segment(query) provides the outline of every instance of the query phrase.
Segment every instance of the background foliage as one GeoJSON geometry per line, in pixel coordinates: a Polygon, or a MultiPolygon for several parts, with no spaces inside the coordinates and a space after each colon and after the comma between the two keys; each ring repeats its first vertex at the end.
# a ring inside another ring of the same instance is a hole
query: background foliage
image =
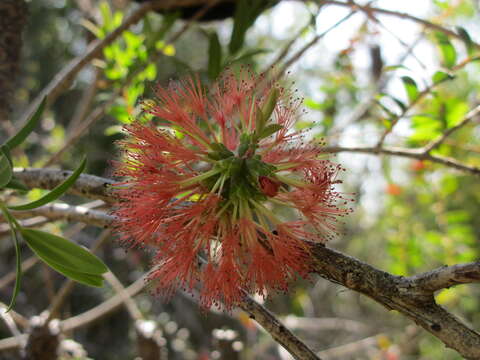
{"type": "MultiPolygon", "coordinates": [[[[381,14],[364,12],[330,2],[282,2],[278,4],[244,0],[230,19],[187,23],[180,12],[150,13],[103,50],[103,55],[85,66],[71,86],[44,112],[40,125],[13,156],[15,166],[32,167],[54,166],[73,170],[79,165],[79,154],[85,154],[88,160],[87,173],[108,177],[112,159],[116,157],[115,141],[122,137],[121,126],[141,115],[140,100],[150,99],[155,83],[163,84],[195,71],[207,82],[215,79],[224,68],[248,64],[259,73],[275,64],[274,74],[290,71],[282,80],[296,85],[308,111],[297,125],[315,138],[324,139],[328,147],[375,147],[383,136],[382,146],[417,149],[428,145],[462,122],[468,112],[478,105],[480,49],[472,42],[480,41],[477,2],[429,0],[417,7],[409,2],[373,1],[371,5],[404,13],[440,24],[458,36],[451,36],[419,22],[381,14]],[[352,15],[341,24],[334,24],[353,11],[352,15]]],[[[480,229],[478,225],[480,190],[477,176],[421,157],[399,157],[373,151],[369,153],[343,152],[331,156],[349,170],[343,176],[343,191],[356,194],[355,212],[346,219],[345,234],[329,245],[386,271],[407,276],[441,266],[478,260],[480,229]]],[[[286,359],[290,356],[242,312],[202,314],[192,300],[180,294],[167,304],[143,291],[134,298],[139,315],[126,306],[69,334],[79,349],[76,355],[63,354],[63,358],[134,359],[139,353],[137,332],[156,323],[161,333],[161,349],[171,359],[286,359]]],[[[364,297],[321,279],[312,278],[311,282],[298,282],[289,295],[268,297],[266,305],[325,359],[460,359],[460,356],[401,316],[391,313],[364,297]]],[[[24,37],[21,71],[14,95],[12,119],[20,118],[26,107],[69,60],[84,53],[89,42],[100,39],[120,25],[138,4],[122,1],[82,0],[29,1],[29,18],[24,37]]],[[[90,248],[97,243],[99,256],[126,287],[148,269],[148,257],[141,251],[124,252],[102,229],[74,222],[57,221],[44,224],[42,230],[67,237],[90,248]],[[108,238],[99,247],[98,237],[108,238]]],[[[15,310],[27,318],[38,315],[55,300],[66,279],[31,258],[32,253],[23,249],[24,279],[15,310]]],[[[431,150],[434,156],[453,158],[469,166],[480,166],[480,134],[477,120],[464,124],[431,150]]],[[[440,291],[436,300],[475,328],[480,324],[478,287],[467,285],[440,291]]],[[[98,289],[75,285],[58,313],[63,319],[86,311],[117,293],[113,281],[98,289]]],[[[15,265],[15,251],[10,241],[1,241],[0,298],[7,305],[13,288],[11,272],[15,265]]],[[[13,204],[40,198],[45,192],[36,188],[23,195],[7,193],[13,204]]],[[[17,351],[0,349],[0,359],[18,358],[17,351]]],[[[8,326],[0,325],[0,339],[12,336],[8,326]]],[[[69,195],[63,199],[70,204],[81,204],[82,198],[69,195]]]]}

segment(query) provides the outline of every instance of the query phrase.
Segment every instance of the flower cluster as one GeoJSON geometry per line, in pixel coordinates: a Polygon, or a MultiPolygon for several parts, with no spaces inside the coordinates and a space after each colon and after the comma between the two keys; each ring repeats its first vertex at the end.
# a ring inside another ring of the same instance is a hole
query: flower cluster
{"type": "Polygon", "coordinates": [[[126,179],[116,187],[115,192],[119,200],[116,207],[117,229],[126,243],[154,248],[156,252],[150,277],[166,295],[171,295],[179,287],[191,291],[199,289],[202,307],[223,304],[228,310],[239,301],[245,292],[265,295],[271,290],[286,291],[290,281],[298,275],[304,277],[308,274],[311,264],[308,241],[325,242],[336,233],[338,218],[350,212],[343,197],[334,188],[341,167],[321,157],[322,147],[312,142],[305,143],[303,133],[292,130],[301,101],[285,89],[265,81],[244,69],[238,76],[229,71],[207,91],[195,77],[158,88],[156,101],[144,103],[144,109],[158,119],[145,124],[137,121],[125,127],[128,137],[120,143],[126,155],[116,166],[116,174],[126,179]]]}

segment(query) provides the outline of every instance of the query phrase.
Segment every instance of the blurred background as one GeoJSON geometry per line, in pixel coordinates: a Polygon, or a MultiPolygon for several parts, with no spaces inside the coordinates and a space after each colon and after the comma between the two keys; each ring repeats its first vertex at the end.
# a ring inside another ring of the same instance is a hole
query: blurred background
{"type": "MultiPolygon", "coordinates": [[[[476,41],[480,42],[480,24],[477,0],[372,1],[367,4],[387,11],[365,11],[343,1],[277,1],[241,0],[235,12],[234,3],[212,8],[202,15],[197,7],[149,14],[104,49],[102,55],[84,66],[71,84],[45,112],[41,125],[14,156],[15,166],[75,169],[83,153],[89,158],[86,173],[109,177],[116,154],[115,141],[122,138],[121,127],[140,114],[139,100],[151,98],[153,87],[196,71],[206,83],[214,80],[225,68],[247,64],[259,73],[273,67],[280,81],[299,90],[306,112],[296,124],[298,129],[309,129],[309,136],[325,142],[327,146],[349,148],[375,146],[383,136],[382,146],[418,149],[461,121],[479,101],[480,71],[476,41]],[[458,36],[446,34],[418,19],[441,25],[458,36]]],[[[243,312],[202,312],[191,298],[180,293],[167,303],[147,290],[132,291],[128,300],[102,312],[97,306],[115,298],[149,269],[149,255],[140,250],[124,251],[105,229],[68,221],[53,221],[41,226],[49,231],[63,235],[90,248],[96,244],[96,252],[114,273],[104,288],[91,288],[76,284],[65,291],[67,279],[41,264],[27,251],[23,252],[24,281],[15,309],[26,320],[40,314],[60,297],[59,318],[68,319],[97,308],[91,319],[75,318],[78,323],[61,338],[62,359],[291,359],[290,355],[243,312]]],[[[388,155],[350,151],[330,155],[348,170],[342,174],[342,191],[355,194],[354,213],[346,217],[342,235],[327,245],[391,273],[408,276],[443,265],[478,260],[479,236],[480,184],[473,174],[429,161],[388,155]]],[[[384,308],[365,297],[313,275],[310,281],[298,281],[287,295],[271,294],[263,303],[324,359],[462,359],[458,354],[402,316],[384,308]]],[[[26,0],[28,11],[18,75],[9,102],[13,119],[20,119],[29,104],[69,61],[84,54],[90,42],[104,38],[140,5],[126,0],[26,0]]],[[[474,328],[480,328],[480,292],[478,286],[464,285],[438,292],[437,301],[474,328]]],[[[451,135],[434,153],[451,157],[465,164],[480,166],[480,127],[473,122],[451,135]]],[[[15,253],[10,241],[0,241],[0,300],[7,304],[12,291],[15,253]]],[[[21,354],[4,339],[12,338],[12,326],[5,317],[0,323],[0,359],[19,359],[21,354]]],[[[85,204],[85,199],[69,195],[63,199],[70,204],[85,204]]],[[[33,201],[43,193],[36,188],[25,195],[33,201]]],[[[8,136],[5,126],[2,137],[8,136]]]]}

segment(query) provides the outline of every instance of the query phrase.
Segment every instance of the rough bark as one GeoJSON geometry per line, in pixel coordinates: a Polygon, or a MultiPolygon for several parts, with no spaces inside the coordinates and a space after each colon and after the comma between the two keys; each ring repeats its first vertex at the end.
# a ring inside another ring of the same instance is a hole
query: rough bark
{"type": "Polygon", "coordinates": [[[8,132],[12,131],[11,126],[7,121],[10,115],[14,86],[19,67],[19,63],[22,45],[22,32],[27,20],[27,7],[24,0],[2,0],[0,3],[0,126],[8,132]]]}

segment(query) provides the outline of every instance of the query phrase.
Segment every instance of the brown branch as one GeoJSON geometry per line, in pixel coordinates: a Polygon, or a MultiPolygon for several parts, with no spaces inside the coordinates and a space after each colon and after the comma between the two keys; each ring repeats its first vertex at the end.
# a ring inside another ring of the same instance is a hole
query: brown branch
{"type": "Polygon", "coordinates": [[[432,155],[426,152],[422,149],[414,149],[391,147],[384,147],[380,148],[374,147],[353,147],[333,146],[329,146],[322,149],[324,153],[337,153],[344,152],[361,153],[373,155],[383,154],[395,156],[404,157],[421,160],[425,160],[440,164],[475,175],[480,175],[480,168],[478,167],[462,163],[452,158],[438,155],[432,155]]]}
{"type": "Polygon", "coordinates": [[[433,292],[453,286],[461,284],[476,283],[480,282],[480,261],[450,266],[444,266],[425,273],[415,275],[404,279],[410,284],[408,285],[424,291],[429,292],[433,292]]]}
{"type": "Polygon", "coordinates": [[[302,360],[319,360],[320,358],[300,340],[276,318],[273,314],[260,304],[247,295],[242,300],[239,307],[249,314],[251,318],[257,322],[273,337],[275,341],[282,345],[295,359],[302,360]]]}
{"type": "MultiPolygon", "coordinates": [[[[4,0],[0,2],[0,100],[0,128],[4,130],[6,134],[13,135],[14,131],[14,127],[10,120],[10,115],[13,104],[13,95],[15,87],[15,83],[19,67],[22,44],[22,35],[23,29],[27,21],[27,6],[25,0],[4,0]]],[[[4,140],[0,134],[0,144],[4,140]]]]}
{"type": "Polygon", "coordinates": [[[76,206],[59,203],[51,203],[31,210],[19,211],[10,211],[17,218],[25,217],[42,216],[53,220],[56,219],[62,219],[72,221],[77,221],[96,226],[103,227],[107,227],[113,220],[114,217],[102,211],[95,210],[82,206],[76,206]]]}
{"type": "Polygon", "coordinates": [[[314,271],[322,277],[370,297],[390,310],[396,310],[412,320],[443,342],[446,346],[454,349],[467,359],[480,359],[480,334],[469,328],[458,319],[436,304],[433,293],[414,287],[409,280],[377,269],[372,266],[354,258],[321,245],[314,245],[312,249],[315,262],[314,271]]]}
{"type": "MultiPolygon", "coordinates": [[[[72,171],[53,169],[21,168],[15,168],[14,171],[15,176],[30,188],[52,189],[58,185],[71,175],[72,171]]],[[[92,199],[102,200],[108,203],[114,201],[108,192],[108,188],[115,183],[113,180],[92,175],[81,174],[75,184],[69,189],[69,193],[92,199]]]]}
{"type": "MultiPolygon", "coordinates": [[[[38,227],[57,218],[48,218],[44,216],[40,216],[30,217],[25,214],[20,213],[20,216],[16,215],[19,222],[22,227],[38,227]],[[26,219],[18,219],[24,217],[26,219]]],[[[96,200],[91,202],[82,204],[81,206],[90,209],[98,209],[106,207],[106,203],[100,200],[96,200]]],[[[0,224],[0,235],[6,234],[10,232],[10,228],[8,224],[4,223],[5,224],[0,224]]],[[[84,227],[86,225],[83,223],[77,223],[76,225],[80,227],[84,227]]],[[[2,288],[4,279],[2,278],[0,281],[0,288],[2,288]]],[[[70,237],[69,233],[73,233],[71,231],[67,231],[65,236],[70,237]]],[[[15,276],[15,272],[11,272],[9,276],[13,275],[13,279],[15,276]]],[[[0,219],[4,219],[1,217],[0,215],[0,219]]]]}

